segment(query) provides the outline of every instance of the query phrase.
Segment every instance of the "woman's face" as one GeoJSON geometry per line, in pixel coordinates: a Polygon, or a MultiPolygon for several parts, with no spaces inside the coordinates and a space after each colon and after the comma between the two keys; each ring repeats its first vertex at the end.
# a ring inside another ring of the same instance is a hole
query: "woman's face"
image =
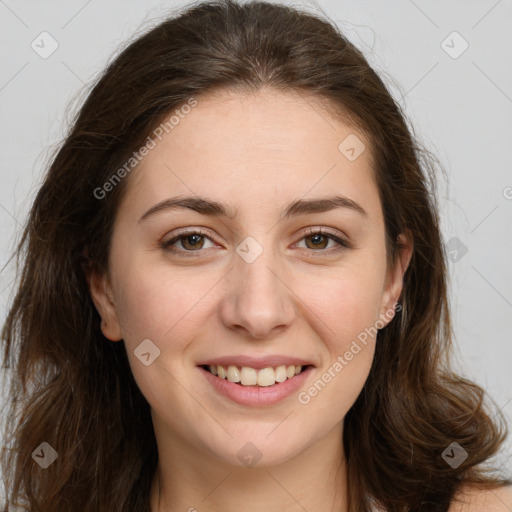
{"type": "Polygon", "coordinates": [[[328,116],[314,98],[269,90],[252,95],[222,92],[198,98],[196,106],[159,139],[128,179],[127,190],[116,216],[107,275],[93,275],[91,290],[102,319],[102,331],[112,341],[123,339],[134,378],[151,407],[156,436],[236,465],[248,464],[247,456],[260,458],[260,465],[273,465],[290,459],[319,441],[341,423],[360,392],[369,373],[375,346],[374,331],[390,322],[410,255],[410,247],[390,272],[386,272],[385,229],[378,191],[372,175],[370,148],[360,132],[328,116]],[[257,375],[258,366],[309,365],[307,372],[272,386],[247,387],[223,380],[230,397],[217,390],[220,379],[199,366],[215,360],[241,369],[246,378],[257,375]],[[197,212],[193,207],[199,199],[225,207],[227,215],[220,214],[212,207],[197,212]],[[188,207],[170,207],[173,199],[191,198],[188,207]],[[336,196],[346,198],[344,202],[316,204],[336,196]],[[240,363],[237,356],[258,359],[253,365],[240,363]],[[263,357],[275,357],[270,365],[263,357]]]}

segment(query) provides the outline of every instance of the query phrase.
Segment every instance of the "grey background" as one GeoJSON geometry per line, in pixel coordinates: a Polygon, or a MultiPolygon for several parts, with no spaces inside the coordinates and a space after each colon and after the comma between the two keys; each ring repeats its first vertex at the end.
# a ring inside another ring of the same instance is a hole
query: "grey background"
{"type": "MultiPolygon", "coordinates": [[[[454,368],[484,386],[512,423],[512,225],[512,69],[510,62],[512,43],[512,1],[508,0],[434,0],[351,1],[321,0],[317,5],[343,29],[348,38],[363,50],[370,62],[382,76],[405,111],[422,143],[438,157],[449,175],[446,183],[440,174],[439,191],[443,236],[453,254],[449,268],[457,363],[454,368]],[[465,44],[470,46],[458,56],[465,44]]],[[[6,264],[52,151],[65,135],[70,117],[85,97],[87,86],[124,42],[158,22],[159,18],[185,2],[133,1],[44,1],[0,0],[0,180],[0,270],[6,264]],[[45,60],[30,45],[45,30],[59,43],[57,50],[45,60]]],[[[0,274],[0,322],[4,319],[13,288],[14,264],[8,264],[0,274]]],[[[511,468],[512,438],[500,462],[511,468]]],[[[285,2],[294,5],[315,7],[313,3],[285,2]]]]}

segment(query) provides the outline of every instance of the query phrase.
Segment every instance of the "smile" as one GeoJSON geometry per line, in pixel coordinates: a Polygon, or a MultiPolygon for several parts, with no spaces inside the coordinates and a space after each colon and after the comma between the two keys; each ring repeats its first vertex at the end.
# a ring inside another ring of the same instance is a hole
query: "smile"
{"type": "Polygon", "coordinates": [[[239,384],[245,386],[252,386],[256,385],[262,387],[268,387],[285,381],[301,373],[307,366],[280,365],[274,368],[270,367],[264,368],[259,370],[251,367],[239,367],[231,365],[226,367],[221,365],[204,365],[203,367],[214,375],[222,379],[226,379],[230,382],[239,384]]]}
{"type": "Polygon", "coordinates": [[[312,365],[300,366],[283,366],[262,368],[258,370],[250,367],[243,367],[215,365],[202,365],[197,367],[216,394],[223,396],[240,405],[256,407],[263,407],[273,405],[299,391],[314,368],[312,365]]]}

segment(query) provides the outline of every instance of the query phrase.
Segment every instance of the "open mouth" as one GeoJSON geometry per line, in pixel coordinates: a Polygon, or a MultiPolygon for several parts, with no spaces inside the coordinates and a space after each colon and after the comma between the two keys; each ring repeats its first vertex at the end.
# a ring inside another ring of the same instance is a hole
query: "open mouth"
{"type": "Polygon", "coordinates": [[[248,387],[267,387],[284,382],[304,372],[313,367],[312,365],[296,366],[285,366],[269,367],[257,370],[249,367],[226,366],[218,365],[201,365],[200,367],[217,377],[238,385],[248,387]]]}

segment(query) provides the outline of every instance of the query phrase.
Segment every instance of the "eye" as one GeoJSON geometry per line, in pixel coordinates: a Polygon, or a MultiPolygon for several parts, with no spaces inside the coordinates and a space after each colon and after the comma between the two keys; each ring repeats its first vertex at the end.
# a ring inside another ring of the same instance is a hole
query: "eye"
{"type": "Polygon", "coordinates": [[[325,250],[330,240],[334,243],[334,252],[347,249],[351,247],[350,243],[342,238],[332,233],[325,231],[322,229],[310,228],[308,234],[301,239],[305,241],[307,249],[311,249],[312,251],[321,255],[332,253],[333,251],[325,251],[325,250]]]}
{"type": "MultiPolygon", "coordinates": [[[[185,256],[198,256],[202,249],[204,249],[204,243],[205,239],[210,241],[214,247],[215,245],[206,232],[197,229],[183,232],[166,241],[161,242],[163,250],[185,256]],[[173,247],[179,243],[181,248],[173,247]]],[[[310,228],[309,232],[299,240],[306,241],[306,249],[310,249],[316,255],[320,256],[329,254],[350,248],[351,244],[346,240],[332,233],[326,231],[322,229],[310,228]],[[334,247],[326,251],[329,241],[334,242],[334,247]]]]}
{"type": "Polygon", "coordinates": [[[197,252],[204,247],[204,239],[211,240],[206,233],[200,230],[183,232],[169,240],[162,242],[163,249],[170,252],[179,253],[186,256],[194,256],[196,255],[186,253],[197,252]],[[173,247],[176,243],[180,243],[183,249],[173,247]]]}

